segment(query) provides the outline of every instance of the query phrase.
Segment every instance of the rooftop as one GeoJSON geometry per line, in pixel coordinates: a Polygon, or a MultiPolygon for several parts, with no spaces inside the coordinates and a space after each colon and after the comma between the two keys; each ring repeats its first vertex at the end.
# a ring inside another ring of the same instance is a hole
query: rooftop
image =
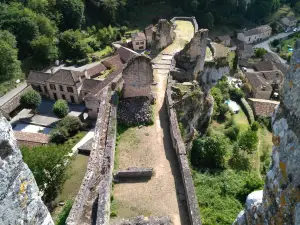
{"type": "Polygon", "coordinates": [[[92,67],[87,69],[86,72],[87,70],[87,75],[90,77],[92,77],[100,75],[100,73],[106,70],[107,69],[102,63],[98,63],[92,67]]]}
{"type": "Polygon", "coordinates": [[[255,64],[255,69],[258,71],[271,71],[276,69],[273,63],[274,62],[267,60],[269,61],[262,61],[255,64]]]}
{"type": "Polygon", "coordinates": [[[270,117],[273,113],[275,109],[280,103],[279,101],[275,101],[263,99],[248,98],[250,99],[248,99],[251,104],[251,105],[256,116],[265,116],[270,117]]]}
{"type": "Polygon", "coordinates": [[[258,27],[257,27],[253,29],[249,30],[243,32],[245,36],[251,36],[265,32],[270,31],[273,29],[268,25],[263,25],[258,27]]]}
{"type": "Polygon", "coordinates": [[[131,57],[138,54],[138,53],[128,48],[124,47],[120,47],[117,51],[123,63],[127,63],[131,57]]]}
{"type": "Polygon", "coordinates": [[[20,141],[24,141],[37,143],[46,144],[49,142],[49,135],[44,134],[40,133],[34,133],[19,131],[14,131],[15,136],[16,140],[20,141]]]}
{"type": "Polygon", "coordinates": [[[138,40],[145,40],[146,38],[145,34],[143,33],[145,32],[136,32],[131,34],[132,40],[135,40],[133,41],[138,40]]]}
{"type": "Polygon", "coordinates": [[[90,91],[96,87],[96,86],[102,82],[103,81],[91,79],[85,79],[83,82],[83,84],[81,90],[82,91],[90,91]]]}
{"type": "Polygon", "coordinates": [[[35,71],[30,71],[30,72],[27,78],[27,82],[31,83],[29,82],[36,83],[45,84],[45,81],[49,79],[53,74],[52,73],[48,73],[35,71]]]}
{"type": "Polygon", "coordinates": [[[253,87],[258,91],[259,90],[268,91],[272,91],[272,88],[269,82],[263,77],[258,73],[256,72],[246,72],[245,74],[247,79],[252,86],[253,87]]]}
{"type": "Polygon", "coordinates": [[[53,76],[52,76],[46,81],[50,82],[62,84],[69,85],[73,85],[79,82],[80,82],[79,76],[80,77],[84,75],[83,72],[70,70],[61,69],[56,72],[55,72],[53,76]]]}

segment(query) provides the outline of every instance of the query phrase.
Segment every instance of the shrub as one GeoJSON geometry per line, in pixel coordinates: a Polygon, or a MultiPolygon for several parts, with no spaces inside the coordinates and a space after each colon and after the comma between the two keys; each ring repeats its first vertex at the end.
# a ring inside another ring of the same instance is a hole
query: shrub
{"type": "Polygon", "coordinates": [[[272,128],[271,119],[270,117],[258,117],[257,120],[257,122],[261,124],[261,125],[266,127],[270,132],[272,132],[272,128]]]}
{"type": "Polygon", "coordinates": [[[221,119],[225,119],[226,113],[229,112],[229,106],[227,104],[221,103],[223,104],[220,104],[218,109],[219,113],[219,118],[221,119]]]}
{"type": "Polygon", "coordinates": [[[41,96],[37,91],[33,90],[29,90],[21,96],[20,100],[20,104],[24,106],[25,108],[34,109],[38,108],[38,107],[41,103],[41,96]]]}
{"type": "Polygon", "coordinates": [[[73,203],[71,200],[67,200],[65,205],[61,212],[59,213],[58,218],[56,224],[57,225],[65,225],[66,223],[67,218],[71,210],[73,203]]]}
{"type": "Polygon", "coordinates": [[[278,39],[274,39],[271,43],[271,44],[273,47],[277,47],[279,45],[280,41],[278,39]]]}
{"type": "Polygon", "coordinates": [[[238,145],[234,145],[233,149],[233,153],[228,163],[232,169],[234,169],[238,171],[250,171],[251,169],[250,157],[249,156],[245,150],[240,149],[238,145]]]}
{"type": "Polygon", "coordinates": [[[264,183],[264,181],[255,174],[253,173],[252,173],[247,176],[246,181],[243,188],[241,189],[239,193],[237,193],[237,197],[240,201],[245,202],[248,195],[254,191],[257,190],[263,189],[264,183]]]}
{"type": "Polygon", "coordinates": [[[83,59],[77,60],[76,64],[78,65],[76,66],[81,66],[85,65],[89,63],[89,58],[88,57],[83,59]]]}
{"type": "Polygon", "coordinates": [[[235,141],[236,141],[239,133],[239,128],[236,126],[233,126],[229,127],[229,128],[225,130],[225,134],[230,140],[235,141]]]}
{"type": "Polygon", "coordinates": [[[53,111],[55,115],[61,118],[65,117],[68,113],[69,112],[69,108],[67,102],[64,100],[59,99],[61,100],[57,100],[53,106],[53,111]]]}
{"type": "Polygon", "coordinates": [[[263,48],[257,48],[255,51],[255,56],[258,58],[263,58],[263,57],[267,52],[267,50],[263,48]]]}
{"type": "Polygon", "coordinates": [[[68,129],[62,128],[58,128],[60,129],[53,129],[51,133],[50,134],[50,141],[57,144],[61,144],[68,140],[69,134],[67,130],[68,129]]]}
{"type": "Polygon", "coordinates": [[[258,141],[258,137],[257,132],[250,129],[248,129],[248,130],[241,134],[238,140],[238,144],[240,148],[250,153],[254,152],[257,148],[258,141]]]}
{"type": "Polygon", "coordinates": [[[69,136],[73,136],[79,132],[82,128],[82,124],[79,118],[74,116],[67,116],[61,120],[58,124],[57,127],[61,129],[62,128],[66,129],[66,130],[69,135],[69,136]]]}
{"type": "Polygon", "coordinates": [[[230,94],[230,98],[236,100],[240,100],[240,99],[245,97],[245,96],[242,90],[238,88],[230,88],[229,92],[230,94]]]}
{"type": "Polygon", "coordinates": [[[258,130],[260,126],[260,124],[256,121],[254,121],[251,125],[251,130],[254,131],[258,131],[258,130]]]}
{"type": "Polygon", "coordinates": [[[211,169],[223,169],[225,166],[225,161],[224,157],[226,154],[226,147],[227,145],[225,139],[223,138],[213,136],[211,137],[201,138],[194,140],[191,152],[191,162],[193,166],[202,169],[210,168],[211,169]]]}

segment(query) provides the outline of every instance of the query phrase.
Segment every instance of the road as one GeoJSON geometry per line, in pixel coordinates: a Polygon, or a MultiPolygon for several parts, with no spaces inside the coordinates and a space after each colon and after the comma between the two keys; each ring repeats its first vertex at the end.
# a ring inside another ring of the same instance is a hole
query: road
{"type": "Polygon", "coordinates": [[[267,50],[267,51],[275,54],[281,62],[285,64],[286,62],[287,64],[287,61],[283,59],[270,49],[269,44],[272,41],[276,39],[281,39],[288,36],[289,35],[295,32],[288,32],[286,33],[280,33],[271,37],[268,39],[260,43],[254,45],[253,47],[258,48],[263,48],[267,50]]]}

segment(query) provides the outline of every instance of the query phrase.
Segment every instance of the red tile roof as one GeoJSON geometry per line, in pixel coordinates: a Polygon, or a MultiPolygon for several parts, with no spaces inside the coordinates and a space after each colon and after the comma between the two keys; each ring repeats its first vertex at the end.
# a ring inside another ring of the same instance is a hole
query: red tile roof
{"type": "Polygon", "coordinates": [[[261,116],[270,117],[273,113],[275,109],[280,102],[278,101],[267,100],[263,99],[258,99],[250,98],[248,99],[250,104],[251,105],[256,116],[261,116]]]}
{"type": "Polygon", "coordinates": [[[100,75],[100,73],[106,70],[107,68],[101,63],[100,63],[96,65],[95,66],[88,69],[87,70],[87,74],[88,76],[92,77],[100,75]]]}
{"type": "Polygon", "coordinates": [[[21,141],[31,142],[45,144],[49,143],[49,135],[44,134],[40,133],[34,133],[19,131],[14,131],[15,136],[16,140],[21,141]]]}

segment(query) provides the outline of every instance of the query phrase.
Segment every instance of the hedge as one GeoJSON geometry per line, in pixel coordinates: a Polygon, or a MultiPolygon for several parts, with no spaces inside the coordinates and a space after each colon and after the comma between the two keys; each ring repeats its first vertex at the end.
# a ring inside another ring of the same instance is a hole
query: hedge
{"type": "Polygon", "coordinates": [[[251,107],[248,103],[245,98],[241,98],[241,104],[250,123],[251,124],[255,121],[253,112],[251,107]]]}

